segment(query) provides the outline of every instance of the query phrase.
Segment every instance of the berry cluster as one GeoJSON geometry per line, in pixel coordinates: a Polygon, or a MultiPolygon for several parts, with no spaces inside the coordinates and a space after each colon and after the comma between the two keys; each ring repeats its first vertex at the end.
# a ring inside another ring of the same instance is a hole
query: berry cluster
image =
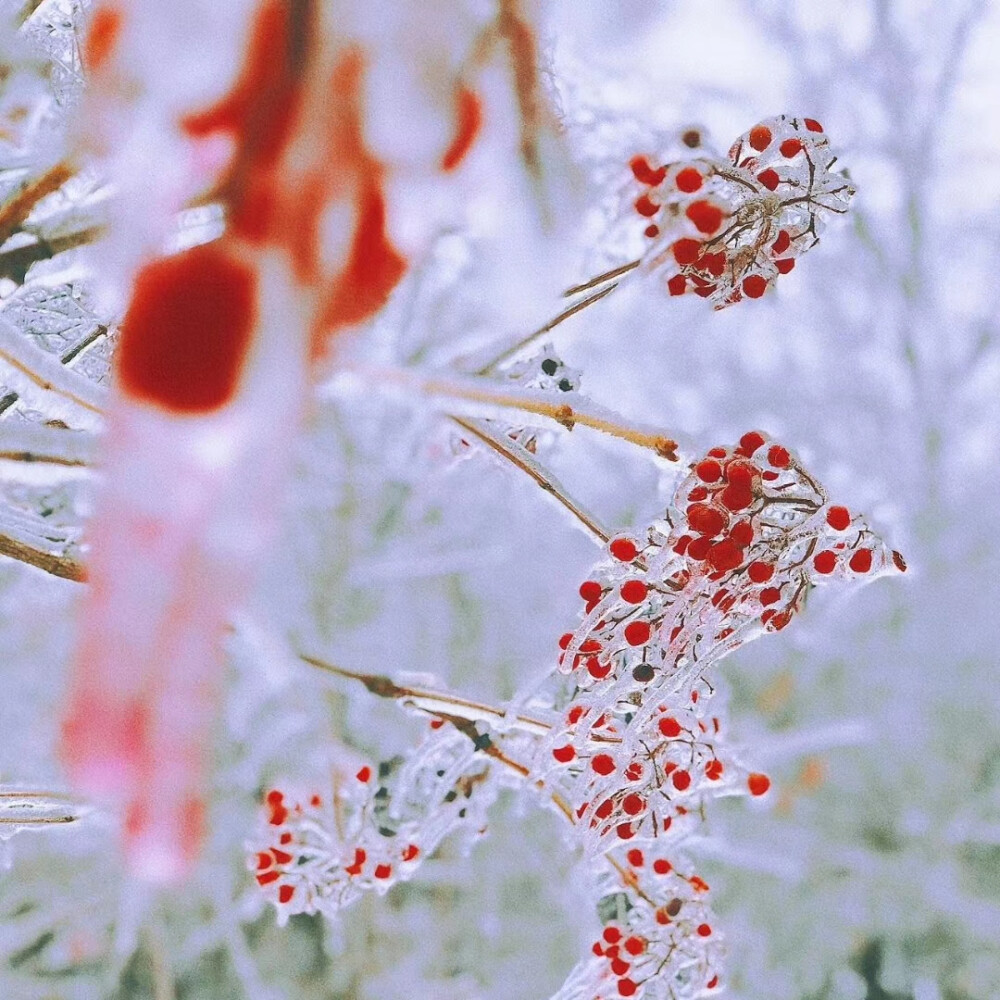
{"type": "Polygon", "coordinates": [[[374,768],[366,763],[352,775],[336,775],[331,795],[294,796],[275,788],[266,793],[260,833],[247,847],[248,863],[260,888],[277,909],[282,926],[292,914],[321,912],[331,916],[371,889],[382,895],[398,881],[407,881],[446,835],[462,827],[474,837],[485,831],[485,813],[496,792],[485,779],[488,767],[466,738],[452,731],[427,741],[406,761],[387,761],[374,768]]]}
{"type": "MultiPolygon", "coordinates": [[[[275,791],[268,793],[267,835],[251,850],[255,875],[285,920],[290,912],[335,911],[369,888],[384,892],[395,880],[407,878],[448,832],[463,828],[480,834],[502,776],[517,775],[569,820],[596,873],[602,931],[589,956],[575,968],[554,1000],[616,1000],[621,997],[680,1000],[719,995],[722,944],[707,904],[708,886],[685,858],[685,841],[699,830],[709,800],[722,794],[766,795],[772,785],[767,775],[747,769],[724,739],[723,712],[708,670],[748,639],[786,627],[813,586],[835,579],[862,581],[906,569],[901,556],[883,543],[861,518],[830,502],[824,490],[786,447],[752,430],[730,447],[715,447],[691,465],[663,516],[636,534],[612,537],[604,559],[581,585],[582,621],[561,638],[557,669],[512,725],[503,712],[455,701],[475,711],[475,724],[466,716],[439,715],[432,723],[433,734],[405,761],[380,765],[377,780],[369,766],[336,785],[330,810],[317,795],[300,804],[275,791]],[[477,727],[496,716],[490,733],[477,727]]],[[[557,358],[543,355],[554,371],[541,370],[548,379],[558,377],[557,358]]],[[[536,378],[526,366],[519,377],[536,378]]]]}
{"type": "Polygon", "coordinates": [[[633,176],[642,189],[632,207],[646,222],[644,233],[651,243],[644,257],[644,266],[664,276],[669,295],[692,293],[710,300],[718,310],[746,298],[761,298],[778,276],[792,271],[798,257],[817,243],[826,215],[846,213],[855,189],[842,173],[833,171],[835,160],[821,125],[813,119],[778,115],[757,124],[734,142],[726,159],[702,156],[654,167],[647,156],[637,155],[630,162],[633,176]]]}
{"type": "Polygon", "coordinates": [[[612,853],[613,868],[608,869],[627,885],[627,893],[609,875],[601,880],[605,893],[598,906],[603,925],[600,935],[591,945],[592,956],[580,962],[555,1000],[619,1000],[623,997],[653,1000],[719,995],[723,944],[706,901],[709,885],[695,873],[684,875],[661,853],[634,847],[612,853]]]}

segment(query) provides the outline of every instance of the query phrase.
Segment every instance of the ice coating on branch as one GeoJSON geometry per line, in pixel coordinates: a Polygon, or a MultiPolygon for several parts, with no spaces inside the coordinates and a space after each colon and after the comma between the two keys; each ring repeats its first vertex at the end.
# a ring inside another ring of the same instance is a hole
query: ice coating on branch
{"type": "Polygon", "coordinates": [[[720,309],[746,298],[760,298],[780,275],[791,272],[800,256],[814,246],[829,215],[846,214],[855,189],[845,175],[832,169],[836,161],[821,125],[813,119],[779,115],[758,123],[733,143],[726,160],[700,155],[658,166],[653,158],[637,154],[630,164],[638,192],[633,203],[634,212],[647,221],[644,234],[650,244],[643,256],[643,268],[662,278],[671,297],[692,292],[720,309]]]}
{"type": "Polygon", "coordinates": [[[486,827],[486,812],[498,792],[488,761],[465,736],[451,730],[425,742],[403,761],[398,759],[361,767],[353,776],[336,776],[331,793],[296,797],[275,788],[267,793],[260,835],[248,845],[248,864],[265,895],[277,908],[279,923],[283,925],[291,914],[320,912],[331,917],[371,889],[382,895],[396,882],[408,880],[447,835],[461,829],[470,837],[482,836],[486,827]]]}
{"type": "MultiPolygon", "coordinates": [[[[336,910],[370,887],[380,891],[394,878],[408,878],[415,859],[469,819],[452,805],[464,784],[478,788],[477,807],[488,808],[498,775],[518,776],[569,825],[568,840],[580,848],[593,873],[601,934],[553,1000],[611,1000],[618,997],[681,1000],[721,995],[723,945],[708,903],[709,887],[689,859],[711,799],[723,795],[766,796],[771,778],[742,764],[742,753],[727,743],[724,716],[710,671],[725,655],[754,637],[786,627],[813,587],[834,579],[857,583],[906,569],[900,553],[890,550],[861,517],[829,501],[825,491],[786,447],[752,430],[732,446],[712,448],[690,467],[663,516],[639,533],[615,535],[579,593],[585,605],[578,629],[561,637],[557,669],[516,714],[425,691],[418,694],[383,678],[367,677],[366,687],[434,715],[440,737],[427,739],[401,767],[399,783],[371,792],[372,769],[364,767],[343,799],[338,839],[314,806],[291,805],[279,791],[268,795],[269,823],[280,831],[253,846],[255,878],[282,913],[336,910]],[[459,770],[434,762],[437,747],[459,770]],[[418,815],[416,827],[389,818],[418,815]],[[297,860],[291,845],[306,845],[297,860]],[[413,801],[412,814],[397,802],[413,801]]],[[[536,379],[534,360],[523,364],[521,378],[536,379]]]]}

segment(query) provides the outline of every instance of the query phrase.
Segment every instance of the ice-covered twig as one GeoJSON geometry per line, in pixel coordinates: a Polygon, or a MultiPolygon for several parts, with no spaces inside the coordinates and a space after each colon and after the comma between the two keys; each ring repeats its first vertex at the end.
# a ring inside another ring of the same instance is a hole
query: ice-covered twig
{"type": "Polygon", "coordinates": [[[454,422],[488,446],[518,469],[526,474],[551,497],[574,517],[578,523],[600,544],[605,544],[611,537],[610,532],[600,524],[597,518],[572,497],[557,479],[532,457],[530,453],[507,435],[494,429],[488,421],[453,417],[454,422]]]}
{"type": "Polygon", "coordinates": [[[50,392],[68,401],[93,417],[103,415],[107,404],[107,394],[104,389],[85,377],[65,367],[59,359],[36,347],[4,320],[0,319],[0,358],[14,369],[21,377],[46,392],[50,392]]]}
{"type": "Polygon", "coordinates": [[[431,398],[478,403],[490,408],[513,409],[544,417],[570,431],[579,424],[650,450],[660,457],[677,462],[676,441],[654,428],[630,422],[613,411],[575,395],[572,402],[554,402],[550,393],[525,388],[501,386],[494,381],[445,373],[422,374],[416,370],[383,368],[363,369],[350,369],[377,384],[396,384],[431,398]]]}

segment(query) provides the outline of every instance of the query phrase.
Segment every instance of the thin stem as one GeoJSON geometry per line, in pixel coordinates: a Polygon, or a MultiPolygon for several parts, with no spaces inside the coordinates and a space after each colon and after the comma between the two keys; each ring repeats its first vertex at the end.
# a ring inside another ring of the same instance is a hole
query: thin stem
{"type": "Polygon", "coordinates": [[[563,293],[563,297],[570,297],[604,283],[627,273],[638,267],[641,263],[641,257],[596,276],[582,284],[571,287],[563,293]]]}
{"type": "Polygon", "coordinates": [[[43,390],[53,392],[95,415],[103,415],[105,391],[84,377],[64,367],[61,361],[29,343],[21,334],[5,323],[0,323],[0,358],[43,390]]]}
{"type": "Polygon", "coordinates": [[[614,412],[579,398],[574,398],[574,404],[553,402],[551,393],[518,387],[502,388],[491,382],[447,374],[422,376],[412,371],[379,368],[370,372],[370,377],[379,381],[390,381],[414,388],[426,395],[474,402],[531,413],[549,418],[569,430],[580,424],[653,451],[660,457],[677,462],[677,442],[663,434],[629,424],[625,418],[614,412]]]}
{"type": "MultiPolygon", "coordinates": [[[[385,676],[364,674],[343,669],[320,659],[303,654],[298,654],[303,661],[335,676],[359,681],[372,693],[379,697],[391,699],[416,708],[452,725],[478,745],[482,742],[482,735],[476,730],[474,722],[486,718],[499,719],[537,735],[546,735],[551,727],[547,724],[523,715],[510,716],[502,709],[460,698],[448,693],[400,686],[385,676]]],[[[510,757],[491,740],[480,747],[481,751],[526,779],[532,778],[530,768],[510,757]]],[[[548,789],[552,801],[570,823],[575,823],[575,816],[571,806],[559,792],[548,789]]],[[[546,789],[545,781],[538,779],[534,783],[537,788],[546,789]]]]}
{"type": "Polygon", "coordinates": [[[56,577],[82,583],[87,581],[86,567],[83,563],[66,556],[61,556],[26,544],[0,532],[0,555],[10,557],[38,568],[56,577]]]}
{"type": "Polygon", "coordinates": [[[462,719],[471,722],[486,720],[499,721],[537,735],[547,735],[551,728],[549,724],[525,715],[510,715],[502,708],[462,698],[446,692],[400,685],[384,675],[369,674],[347,670],[306,654],[298,654],[303,661],[335,676],[360,682],[372,693],[380,697],[394,699],[433,715],[462,719]]]}
{"type": "Polygon", "coordinates": [[[67,162],[59,162],[48,169],[40,176],[31,181],[0,207],[0,246],[19,229],[37,203],[43,198],[59,189],[64,183],[72,177],[74,172],[67,162]]]}
{"type": "Polygon", "coordinates": [[[529,456],[527,452],[508,437],[494,432],[486,422],[472,419],[466,419],[452,416],[452,420],[528,476],[576,518],[589,534],[601,545],[606,544],[611,536],[607,529],[600,525],[596,518],[575,501],[560,483],[529,456]]]}
{"type": "Polygon", "coordinates": [[[612,292],[618,286],[616,282],[577,303],[558,314],[555,318],[506,349],[477,371],[476,374],[483,375],[489,374],[496,370],[501,364],[522,351],[567,319],[603,298],[612,292]]]}

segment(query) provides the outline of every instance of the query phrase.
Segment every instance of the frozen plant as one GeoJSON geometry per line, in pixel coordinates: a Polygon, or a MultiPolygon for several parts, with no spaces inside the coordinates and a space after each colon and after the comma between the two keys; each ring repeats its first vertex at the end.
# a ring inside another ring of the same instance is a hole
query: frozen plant
{"type": "MultiPolygon", "coordinates": [[[[677,297],[690,290],[719,308],[762,296],[815,243],[826,216],[845,213],[854,193],[816,120],[782,115],[761,121],[734,143],[728,157],[633,155],[630,223],[643,225],[644,256],[568,288],[575,303],[520,339],[484,323],[470,363],[434,369],[347,358],[346,330],[375,342],[405,291],[419,292],[419,268],[443,230],[501,217],[513,244],[536,242],[547,265],[524,266],[517,279],[563,288],[576,182],[567,138],[549,102],[537,39],[542,12],[516,2],[440,4],[453,30],[441,37],[411,10],[395,13],[391,26],[359,5],[293,0],[213,6],[139,1],[67,7],[59,32],[71,69],[56,96],[78,112],[53,167],[47,146],[0,208],[0,225],[22,240],[7,277],[19,288],[34,266],[84,245],[79,273],[9,294],[0,332],[0,354],[11,370],[6,459],[45,469],[66,493],[43,514],[11,512],[4,523],[3,553],[85,587],[77,622],[60,754],[74,790],[116,818],[129,871],[154,884],[190,879],[210,836],[210,743],[223,690],[226,638],[277,538],[296,440],[319,385],[334,395],[345,382],[388,394],[398,386],[460,427],[464,448],[487,448],[546,490],[605,548],[580,592],[585,611],[553,653],[552,673],[514,711],[387,676],[339,668],[303,650],[304,659],[432,718],[432,732],[405,758],[266,787],[260,833],[247,833],[250,877],[280,916],[337,913],[364,893],[408,881],[454,831],[478,837],[501,786],[524,787],[563,818],[588,880],[602,931],[557,997],[688,997],[722,992],[722,936],[692,849],[711,799],[722,794],[767,795],[771,781],[726,744],[726,718],[715,702],[717,662],[751,638],[787,627],[817,583],[871,579],[906,567],[861,518],[836,505],[788,449],[755,430],[693,462],[662,516],[634,532],[608,532],[552,475],[534,417],[561,428],[591,427],[676,463],[678,443],[585,397],[580,374],[548,344],[532,357],[527,350],[635,272],[677,297]],[[33,341],[26,334],[38,311],[54,326],[33,341]],[[486,333],[506,342],[484,361],[486,333]],[[50,195],[62,195],[55,221],[45,215],[50,195]]],[[[510,280],[505,307],[528,297],[510,280]]]]}

